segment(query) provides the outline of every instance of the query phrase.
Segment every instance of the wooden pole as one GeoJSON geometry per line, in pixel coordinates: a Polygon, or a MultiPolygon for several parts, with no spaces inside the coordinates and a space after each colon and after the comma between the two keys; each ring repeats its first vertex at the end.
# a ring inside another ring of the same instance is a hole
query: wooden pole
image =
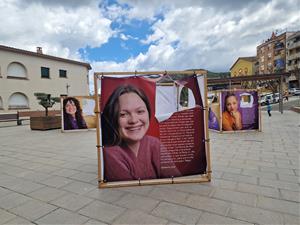
{"type": "Polygon", "coordinates": [[[206,152],[207,168],[207,172],[208,180],[211,181],[211,172],[212,174],[211,165],[210,147],[209,131],[208,128],[208,123],[209,119],[208,114],[209,107],[208,106],[207,89],[207,76],[205,73],[204,78],[204,101],[203,103],[205,108],[204,113],[205,119],[204,123],[205,127],[205,142],[206,152]]]}
{"type": "Polygon", "coordinates": [[[283,76],[280,76],[279,92],[279,110],[281,113],[282,115],[283,113],[283,76]]]}
{"type": "Polygon", "coordinates": [[[207,71],[205,70],[196,70],[194,71],[146,71],[148,72],[143,71],[125,72],[97,72],[93,73],[97,76],[114,75],[148,75],[155,74],[172,75],[176,75],[181,74],[185,75],[202,74],[207,74],[207,71]]]}
{"type": "Polygon", "coordinates": [[[102,172],[101,153],[100,155],[101,148],[100,134],[101,136],[100,127],[100,108],[99,104],[98,85],[98,75],[97,77],[94,73],[94,87],[95,101],[95,105],[96,123],[96,127],[97,145],[97,151],[98,169],[98,184],[100,188],[101,183],[103,183],[102,172]]]}

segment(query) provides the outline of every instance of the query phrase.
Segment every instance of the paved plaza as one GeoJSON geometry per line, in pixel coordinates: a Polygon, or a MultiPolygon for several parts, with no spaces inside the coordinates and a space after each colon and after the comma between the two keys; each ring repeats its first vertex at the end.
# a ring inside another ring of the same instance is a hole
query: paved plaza
{"type": "Polygon", "coordinates": [[[299,204],[300,200],[299,175],[299,141],[300,119],[299,114],[286,110],[283,115],[275,111],[270,119],[263,111],[263,132],[221,134],[210,132],[213,177],[211,183],[164,185],[107,189],[97,189],[97,177],[96,131],[66,133],[62,133],[58,130],[44,131],[31,131],[28,125],[0,128],[0,224],[300,224],[299,204]]]}

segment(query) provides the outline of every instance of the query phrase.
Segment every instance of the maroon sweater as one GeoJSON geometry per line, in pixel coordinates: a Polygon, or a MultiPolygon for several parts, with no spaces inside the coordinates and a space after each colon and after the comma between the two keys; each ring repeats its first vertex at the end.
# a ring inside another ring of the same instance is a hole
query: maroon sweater
{"type": "Polygon", "coordinates": [[[155,179],[160,178],[160,142],[157,138],[150,136],[145,135],[140,143],[139,151],[137,156],[127,147],[114,146],[110,147],[104,147],[103,154],[104,152],[104,172],[105,180],[109,182],[112,181],[128,181],[132,180],[145,179],[155,179]]]}

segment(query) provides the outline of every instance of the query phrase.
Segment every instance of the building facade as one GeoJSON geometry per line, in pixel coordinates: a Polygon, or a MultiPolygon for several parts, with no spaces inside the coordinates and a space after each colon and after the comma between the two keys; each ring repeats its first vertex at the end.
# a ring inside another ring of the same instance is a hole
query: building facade
{"type": "Polygon", "coordinates": [[[271,37],[266,41],[257,47],[258,72],[260,74],[270,74],[280,72],[286,72],[286,42],[287,38],[293,34],[295,32],[286,32],[279,35],[277,35],[273,32],[271,37]]]}
{"type": "Polygon", "coordinates": [[[292,74],[289,78],[289,87],[291,88],[296,87],[300,87],[300,61],[300,31],[297,31],[297,32],[287,38],[286,47],[287,45],[286,58],[286,70],[292,74]]]}
{"type": "MultiPolygon", "coordinates": [[[[33,52],[0,45],[0,113],[6,113],[24,110],[43,110],[43,107],[39,105],[34,93],[39,92],[47,93],[54,97],[58,97],[62,95],[88,95],[89,93],[88,73],[91,68],[90,64],[82,62],[66,59],[48,55],[42,53],[42,49],[38,47],[37,52],[33,52]]],[[[60,105],[56,103],[54,109],[59,109],[60,105]]]]}
{"type": "Polygon", "coordinates": [[[230,69],[230,71],[231,77],[244,76],[256,74],[256,57],[254,56],[250,57],[239,57],[235,62],[230,69]]]}

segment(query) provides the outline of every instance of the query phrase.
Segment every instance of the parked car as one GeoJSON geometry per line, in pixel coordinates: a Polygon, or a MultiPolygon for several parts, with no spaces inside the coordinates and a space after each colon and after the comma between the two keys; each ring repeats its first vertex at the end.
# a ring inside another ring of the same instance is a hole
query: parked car
{"type": "Polygon", "coordinates": [[[300,88],[293,88],[289,89],[289,94],[294,95],[300,95],[300,88]]]}
{"type": "Polygon", "coordinates": [[[279,102],[279,98],[279,93],[277,93],[276,92],[275,97],[274,96],[271,92],[270,94],[261,95],[260,97],[260,101],[259,102],[262,106],[267,104],[267,102],[268,100],[270,104],[274,104],[273,103],[279,102]],[[277,96],[276,94],[277,94],[278,94],[277,96]]]}

